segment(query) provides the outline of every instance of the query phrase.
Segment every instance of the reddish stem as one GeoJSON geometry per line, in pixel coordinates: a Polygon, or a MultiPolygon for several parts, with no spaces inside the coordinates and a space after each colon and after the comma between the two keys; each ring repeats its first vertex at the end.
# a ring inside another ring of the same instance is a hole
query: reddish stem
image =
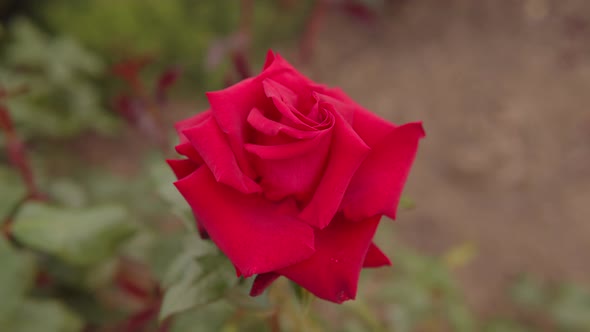
{"type": "Polygon", "coordinates": [[[245,79],[249,77],[251,77],[251,72],[249,64],[247,58],[242,50],[237,50],[233,52],[232,53],[232,61],[234,65],[234,67],[239,76],[240,80],[245,79]]]}
{"type": "Polygon", "coordinates": [[[303,62],[308,62],[312,55],[322,22],[324,19],[327,9],[329,3],[325,0],[317,0],[317,1],[313,8],[306,25],[305,31],[301,39],[300,44],[300,55],[303,62]]]}
{"type": "Polygon", "coordinates": [[[249,46],[251,39],[251,33],[252,21],[254,13],[254,6],[255,4],[253,0],[241,0],[240,5],[240,17],[236,43],[231,52],[231,59],[240,80],[245,79],[252,76],[252,72],[247,57],[249,46]]]}
{"type": "Polygon", "coordinates": [[[41,200],[45,197],[40,193],[36,184],[30,164],[26,154],[25,146],[18,136],[14,127],[8,108],[2,104],[0,104],[0,130],[4,132],[6,140],[6,145],[8,152],[8,156],[11,163],[20,173],[21,177],[27,188],[27,198],[34,200],[41,200]]]}

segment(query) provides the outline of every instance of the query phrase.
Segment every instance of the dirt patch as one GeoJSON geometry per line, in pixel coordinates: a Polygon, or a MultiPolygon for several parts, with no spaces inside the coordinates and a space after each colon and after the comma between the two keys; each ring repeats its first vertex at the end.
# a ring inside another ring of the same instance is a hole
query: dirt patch
{"type": "Polygon", "coordinates": [[[342,88],[367,108],[397,123],[423,119],[427,133],[407,187],[407,194],[417,201],[418,209],[400,215],[397,228],[403,241],[428,253],[440,254],[453,244],[470,241],[477,245],[479,252],[475,262],[457,273],[467,290],[469,300],[479,308],[490,308],[501,299],[501,290],[512,276],[524,271],[540,274],[546,277],[590,282],[590,266],[587,255],[590,249],[590,3],[586,1],[535,0],[521,1],[448,1],[431,0],[427,1],[408,1],[390,8],[383,21],[373,28],[365,28],[342,17],[330,17],[322,33],[309,74],[316,79],[342,88]]]}

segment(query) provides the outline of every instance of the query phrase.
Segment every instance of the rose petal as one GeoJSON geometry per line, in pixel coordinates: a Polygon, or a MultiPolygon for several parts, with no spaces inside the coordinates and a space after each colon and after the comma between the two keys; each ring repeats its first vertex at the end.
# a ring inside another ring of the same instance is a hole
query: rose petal
{"type": "Polygon", "coordinates": [[[246,149],[255,156],[252,161],[260,178],[260,185],[266,198],[273,200],[280,200],[292,194],[298,201],[309,201],[321,177],[329,153],[331,140],[331,131],[321,131],[317,136],[307,140],[300,140],[293,143],[270,146],[251,144],[246,144],[246,149]]]}
{"type": "Polygon", "coordinates": [[[248,131],[247,117],[251,109],[255,107],[260,107],[263,109],[270,107],[270,103],[264,94],[260,83],[251,78],[242,81],[228,88],[218,91],[206,93],[208,99],[214,116],[220,129],[227,137],[237,163],[244,174],[251,178],[255,178],[255,173],[248,162],[246,152],[243,147],[248,131]]]}
{"type": "Polygon", "coordinates": [[[342,116],[349,124],[353,123],[354,114],[358,107],[355,103],[346,103],[336,98],[316,92],[314,92],[313,95],[318,102],[323,104],[327,104],[331,106],[331,110],[339,112],[342,116]]]}
{"type": "Polygon", "coordinates": [[[176,175],[177,179],[181,179],[189,175],[197,169],[200,165],[196,163],[189,159],[167,159],[166,161],[176,175]]]}
{"type": "Polygon", "coordinates": [[[263,159],[289,159],[311,153],[316,154],[320,154],[320,151],[318,151],[319,145],[329,145],[330,131],[324,131],[309,139],[297,140],[291,143],[276,145],[244,144],[247,151],[263,159]]]}
{"type": "Polygon", "coordinates": [[[229,145],[225,136],[218,126],[214,118],[211,116],[207,119],[202,121],[199,125],[188,128],[182,132],[189,140],[195,149],[201,156],[214,175],[216,180],[220,182],[228,185],[244,193],[253,193],[261,191],[260,187],[254,180],[243,173],[229,145]]]}
{"type": "MultiPolygon", "coordinates": [[[[200,165],[204,163],[203,159],[201,157],[190,142],[186,142],[178,144],[175,148],[176,152],[184,156],[185,156],[191,160],[195,163],[200,165]]],[[[182,137],[185,137],[184,133],[182,137]]]]}
{"type": "Polygon", "coordinates": [[[380,250],[381,249],[372,242],[368,250],[363,263],[363,268],[373,268],[385,266],[391,266],[392,264],[388,257],[380,250]]]}
{"type": "Polygon", "coordinates": [[[380,143],[373,146],[371,152],[355,174],[342,201],[341,207],[346,217],[352,220],[360,220],[378,214],[385,214],[391,218],[395,218],[396,211],[402,191],[417,151],[419,140],[425,135],[421,124],[417,122],[403,125],[390,132],[380,143]]]}
{"type": "Polygon", "coordinates": [[[275,60],[275,54],[272,50],[268,49],[266,57],[265,62],[263,66],[263,71],[272,65],[272,64],[275,60]]]}
{"type": "Polygon", "coordinates": [[[291,126],[300,129],[308,129],[313,130],[318,124],[316,120],[305,115],[303,111],[308,111],[313,106],[311,90],[305,90],[303,95],[297,96],[293,91],[281,84],[271,79],[264,79],[262,82],[263,87],[266,96],[272,100],[277,110],[282,116],[281,122],[285,122],[291,126]],[[308,102],[301,102],[306,100],[305,96],[307,96],[308,102]]]}
{"type": "Polygon", "coordinates": [[[297,106],[298,97],[293,91],[281,84],[271,79],[267,78],[267,79],[262,80],[262,84],[264,91],[265,95],[269,98],[276,98],[289,105],[293,106],[297,106]]]}
{"type": "Polygon", "coordinates": [[[322,229],[328,225],[336,213],[351,179],[356,171],[368,154],[370,149],[359,137],[339,114],[334,115],[335,122],[332,131],[332,141],[330,154],[323,177],[317,187],[312,199],[303,210],[300,214],[300,218],[304,220],[313,226],[322,229]]]}
{"type": "MultiPolygon", "coordinates": [[[[269,78],[286,87],[294,92],[296,96],[311,96],[311,91],[310,87],[314,82],[302,74],[277,53],[274,55],[274,59],[261,73],[258,77],[259,80],[263,80],[269,78]]],[[[302,103],[302,100],[298,101],[302,103]]]]}
{"type": "Polygon", "coordinates": [[[280,122],[297,129],[302,130],[312,131],[317,130],[318,123],[299,112],[294,106],[286,104],[286,103],[279,99],[271,96],[271,100],[276,108],[280,115],[280,122]]]}
{"type": "Polygon", "coordinates": [[[258,296],[262,294],[280,275],[276,273],[272,272],[268,272],[270,273],[266,273],[257,275],[255,279],[250,292],[250,296],[258,296]]]}
{"type": "Polygon", "coordinates": [[[278,55],[270,52],[267,59],[268,66],[258,76],[244,80],[228,88],[206,94],[215,118],[220,128],[228,137],[230,146],[234,153],[238,164],[244,173],[251,178],[255,178],[255,173],[249,164],[243,146],[248,133],[247,118],[252,108],[257,107],[263,110],[272,109],[272,104],[265,94],[261,83],[269,77],[292,90],[297,95],[305,95],[301,91],[308,91],[307,85],[312,82],[298,72],[278,55]]]}
{"type": "Polygon", "coordinates": [[[316,230],[316,252],[308,259],[296,264],[277,271],[280,274],[285,276],[314,294],[323,299],[339,303],[356,297],[358,280],[363,263],[379,222],[380,216],[373,217],[358,223],[351,223],[344,219],[339,214],[329,226],[322,230],[316,230]]]}
{"type": "MultiPolygon", "coordinates": [[[[344,104],[354,108],[352,123],[353,128],[358,135],[364,140],[367,145],[371,147],[379,142],[396,127],[396,125],[387,121],[368,111],[359,105],[347,95],[340,88],[332,88],[319,84],[313,83],[313,90],[323,95],[328,96],[340,101],[344,104]]],[[[349,112],[348,108],[345,112],[349,112]]]]}
{"type": "Polygon", "coordinates": [[[201,167],[190,175],[176,182],[175,185],[191,206],[196,217],[207,231],[210,237],[245,277],[272,271],[297,263],[309,257],[314,251],[314,236],[312,228],[292,216],[296,210],[296,206],[285,203],[272,203],[257,195],[245,195],[216,182],[209,169],[205,167],[201,167]]]}
{"type": "Polygon", "coordinates": [[[282,123],[272,120],[264,116],[262,112],[257,108],[253,108],[250,113],[247,120],[250,125],[255,129],[261,133],[266,135],[273,136],[283,133],[291,137],[298,139],[305,139],[313,137],[319,134],[321,132],[317,130],[304,130],[298,129],[282,123]]]}
{"type": "MultiPolygon", "coordinates": [[[[189,159],[168,159],[167,162],[175,174],[178,180],[186,177],[194,172],[201,165],[196,163],[189,159]]],[[[202,239],[208,239],[209,237],[206,231],[199,222],[195,220],[198,231],[202,239]]]]}
{"type": "Polygon", "coordinates": [[[189,142],[186,136],[181,132],[188,128],[193,127],[198,125],[205,120],[207,120],[211,115],[211,113],[208,109],[207,111],[199,113],[191,117],[182,120],[177,122],[174,126],[180,139],[180,144],[189,142]]]}

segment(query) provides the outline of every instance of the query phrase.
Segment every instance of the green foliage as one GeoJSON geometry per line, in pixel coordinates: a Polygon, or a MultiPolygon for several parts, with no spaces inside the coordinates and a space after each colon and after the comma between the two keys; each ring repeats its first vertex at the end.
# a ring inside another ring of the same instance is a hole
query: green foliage
{"type": "Polygon", "coordinates": [[[0,237],[0,265],[3,271],[8,271],[11,273],[0,273],[0,308],[0,328],[15,314],[32,284],[34,273],[34,263],[31,256],[18,252],[9,246],[6,240],[0,237]]]}
{"type": "Polygon", "coordinates": [[[385,319],[385,330],[406,331],[413,331],[430,326],[447,326],[453,331],[473,331],[476,324],[475,318],[468,308],[444,260],[436,258],[424,256],[399,247],[393,259],[395,263],[393,274],[386,286],[375,295],[380,307],[384,310],[383,314],[385,319]]]}
{"type": "Polygon", "coordinates": [[[114,254],[118,244],[129,236],[134,230],[131,224],[124,222],[127,215],[126,210],[119,206],[105,206],[81,209],[59,208],[43,204],[27,203],[15,218],[12,234],[18,241],[31,248],[57,256],[64,261],[76,265],[86,265],[98,262],[114,254]]]}
{"type": "MultiPolygon", "coordinates": [[[[240,12],[240,1],[230,0],[184,0],[172,1],[150,0],[130,0],[117,2],[100,0],[77,1],[73,0],[55,0],[47,3],[43,8],[43,14],[53,30],[75,38],[110,59],[146,54],[153,56],[162,64],[182,64],[191,82],[190,90],[207,88],[212,89],[220,88],[223,80],[223,70],[215,70],[213,63],[227,63],[227,57],[212,59],[209,52],[213,45],[231,46],[230,38],[237,30],[240,12]]],[[[258,55],[254,59],[259,59],[269,47],[271,41],[278,41],[294,35],[302,26],[310,1],[306,0],[289,10],[282,9],[275,0],[255,1],[255,8],[252,31],[253,52],[258,55]]]]}
{"type": "Polygon", "coordinates": [[[526,276],[522,278],[512,287],[511,292],[514,302],[524,311],[536,316],[548,318],[561,331],[581,332],[590,330],[590,290],[575,284],[569,283],[549,284],[531,276],[526,276]]]}
{"type": "Polygon", "coordinates": [[[227,259],[214,249],[211,245],[197,239],[195,234],[191,234],[186,240],[185,248],[177,258],[170,264],[168,272],[163,280],[163,284],[167,289],[160,313],[160,320],[164,319],[171,315],[208,304],[222,298],[236,278],[227,259]]]}
{"type": "Polygon", "coordinates": [[[17,172],[9,168],[0,166],[0,187],[0,218],[6,217],[24,197],[26,193],[24,185],[20,179],[17,172]]]}
{"type": "Polygon", "coordinates": [[[223,301],[219,301],[209,305],[190,310],[176,316],[174,322],[171,332],[181,332],[204,331],[222,331],[222,329],[226,323],[231,317],[234,312],[234,308],[228,303],[223,301]]]}
{"type": "Polygon", "coordinates": [[[41,301],[37,300],[26,300],[19,307],[14,314],[11,320],[4,324],[0,324],[4,331],[19,332],[36,332],[40,331],[49,332],[79,332],[82,328],[83,324],[80,318],[67,309],[64,305],[57,301],[45,300],[41,301]]]}
{"type": "Polygon", "coordinates": [[[88,129],[108,132],[113,129],[114,122],[102,106],[101,96],[94,81],[102,77],[105,67],[102,60],[84,48],[74,40],[66,37],[53,37],[46,34],[25,19],[18,19],[13,21],[9,28],[9,42],[4,45],[0,70],[0,86],[9,90],[21,88],[26,88],[26,93],[10,98],[6,101],[21,137],[40,139],[70,137],[88,129]]]}

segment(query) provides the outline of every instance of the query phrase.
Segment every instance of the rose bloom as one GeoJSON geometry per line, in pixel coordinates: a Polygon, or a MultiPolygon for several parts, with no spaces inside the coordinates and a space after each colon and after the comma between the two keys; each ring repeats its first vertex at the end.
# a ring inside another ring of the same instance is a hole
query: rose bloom
{"type": "Polygon", "coordinates": [[[270,51],[260,74],[220,91],[207,93],[211,109],[175,124],[181,141],[176,147],[177,152],[187,158],[168,161],[179,180],[174,183],[194,212],[201,235],[210,238],[233,263],[239,275],[246,277],[257,275],[251,291],[252,296],[260,294],[279,276],[284,276],[321,298],[338,303],[355,298],[361,269],[392,264],[372,241],[382,215],[395,218],[397,206],[420,140],[425,135],[421,123],[416,122],[398,126],[381,119],[358,105],[340,90],[315,83],[301,74],[277,54],[270,51]]]}

